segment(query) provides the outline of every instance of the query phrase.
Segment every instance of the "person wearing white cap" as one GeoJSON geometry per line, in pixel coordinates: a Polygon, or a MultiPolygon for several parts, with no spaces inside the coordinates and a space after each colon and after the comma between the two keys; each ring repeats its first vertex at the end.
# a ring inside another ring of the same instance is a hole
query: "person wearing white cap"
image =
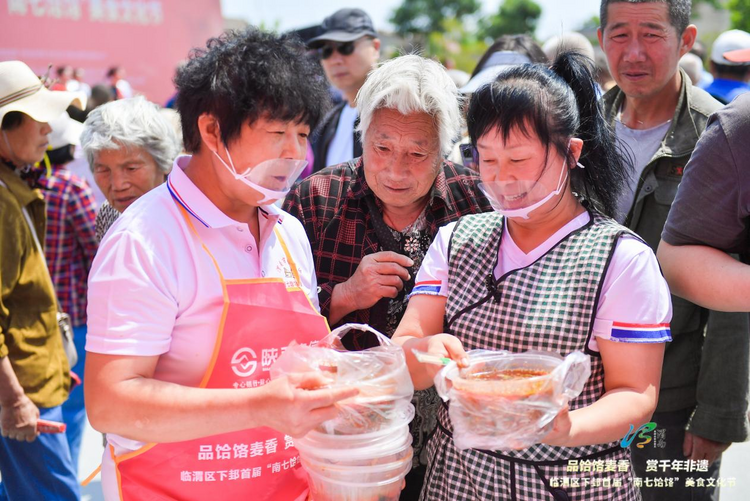
{"type": "Polygon", "coordinates": [[[463,94],[471,94],[483,85],[493,82],[500,73],[508,68],[522,64],[539,63],[545,63],[549,60],[542,49],[529,35],[505,35],[498,38],[487,50],[477,64],[468,83],[458,90],[463,94]]]}
{"type": "Polygon", "coordinates": [[[714,78],[713,82],[704,89],[723,104],[731,102],[735,97],[750,90],[750,85],[747,81],[750,77],[750,63],[733,61],[726,58],[724,54],[731,51],[750,49],[750,33],[741,30],[734,29],[722,33],[714,42],[711,54],[711,72],[714,78]]]}
{"type": "MultiPolygon", "coordinates": [[[[45,255],[61,309],[70,316],[78,359],[71,371],[77,381],[82,380],[85,362],[86,316],[86,297],[88,272],[98,247],[95,231],[96,207],[92,191],[87,181],[68,170],[69,163],[73,161],[75,148],[80,145],[80,137],[84,127],[80,122],[72,120],[66,111],[58,118],[49,122],[52,131],[49,135],[49,144],[44,163],[37,168],[42,174],[38,181],[46,202],[47,225],[45,255]]],[[[79,383],[72,389],[69,398],[63,405],[63,419],[67,426],[66,434],[74,467],[77,467],[82,436],[86,421],[82,387],[79,383]]]]}
{"type": "Polygon", "coordinates": [[[69,366],[63,346],[57,320],[58,308],[52,283],[46,268],[41,244],[44,240],[46,221],[44,200],[39,190],[31,188],[21,175],[29,172],[30,166],[42,160],[49,143],[50,122],[60,116],[71,103],[83,108],[84,103],[72,93],[49,91],[29,67],[20,61],[0,62],[0,183],[0,352],[0,467],[1,474],[0,499],[19,500],[52,499],[66,501],[79,499],[80,495],[66,437],[60,434],[39,434],[37,426],[40,419],[62,422],[62,404],[68,397],[70,386],[69,366]]]}

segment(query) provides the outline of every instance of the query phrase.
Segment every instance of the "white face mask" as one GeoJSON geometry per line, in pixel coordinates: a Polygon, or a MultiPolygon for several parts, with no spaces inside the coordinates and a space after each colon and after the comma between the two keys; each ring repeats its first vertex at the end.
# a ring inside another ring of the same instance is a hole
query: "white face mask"
{"type": "Polygon", "coordinates": [[[248,167],[241,173],[237,172],[227,146],[225,150],[229,161],[229,165],[220,157],[216,151],[212,151],[233,177],[263,195],[262,199],[257,202],[260,206],[268,205],[285,197],[290,190],[296,180],[307,164],[307,160],[297,160],[280,158],[266,160],[252,167],[248,167]]]}
{"type": "MultiPolygon", "coordinates": [[[[544,187],[537,181],[523,181],[479,183],[479,188],[487,197],[495,211],[509,218],[529,219],[530,213],[542,206],[552,199],[560,194],[567,178],[567,161],[564,159],[556,190],[540,197],[540,192],[544,187]],[[526,206],[518,207],[516,202],[538,199],[526,206]]],[[[584,168],[582,164],[576,163],[579,167],[584,168]]]]}

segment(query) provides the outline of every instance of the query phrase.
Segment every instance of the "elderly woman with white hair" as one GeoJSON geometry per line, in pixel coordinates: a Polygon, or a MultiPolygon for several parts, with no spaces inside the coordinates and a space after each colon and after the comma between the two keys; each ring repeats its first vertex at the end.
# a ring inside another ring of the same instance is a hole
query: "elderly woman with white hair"
{"type": "Polygon", "coordinates": [[[180,144],[173,127],[159,111],[158,106],[140,97],[110,102],[95,109],[87,117],[81,139],[82,146],[97,184],[107,199],[97,214],[96,227],[97,239],[101,239],[112,224],[135,200],[165,181],[180,150],[180,144]]]}
{"type": "MultiPolygon", "coordinates": [[[[362,135],[363,155],[348,162],[326,168],[304,180],[287,196],[283,208],[302,221],[312,246],[321,312],[332,325],[348,322],[366,323],[391,336],[405,311],[407,298],[413,289],[432,285],[415,283],[414,279],[424,256],[439,228],[463,215],[491,210],[489,203],[476,186],[477,177],[473,172],[444,160],[460,131],[459,95],[455,85],[441,64],[415,55],[405,55],[386,62],[369,75],[356,100],[360,121],[357,131],[362,135]]],[[[416,417],[412,424],[415,452],[415,466],[408,478],[402,499],[416,499],[425,471],[418,454],[435,425],[436,394],[431,392],[415,395],[416,417]]]]}

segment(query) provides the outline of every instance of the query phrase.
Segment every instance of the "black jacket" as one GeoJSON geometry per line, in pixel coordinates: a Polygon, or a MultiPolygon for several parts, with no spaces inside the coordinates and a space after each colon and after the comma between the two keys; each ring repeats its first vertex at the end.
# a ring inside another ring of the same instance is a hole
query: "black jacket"
{"type": "MultiPolygon", "coordinates": [[[[335,135],[343,107],[347,104],[345,100],[334,106],[324,118],[318,126],[313,136],[312,147],[314,156],[313,173],[321,170],[327,166],[326,162],[327,154],[330,144],[335,135]]],[[[362,154],[362,146],[359,135],[353,129],[352,133],[354,138],[353,142],[354,146],[351,158],[359,158],[362,154]]]]}

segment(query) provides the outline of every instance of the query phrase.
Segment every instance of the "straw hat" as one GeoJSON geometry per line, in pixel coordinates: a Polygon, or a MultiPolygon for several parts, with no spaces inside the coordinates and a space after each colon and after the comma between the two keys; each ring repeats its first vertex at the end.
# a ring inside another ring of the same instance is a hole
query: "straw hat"
{"type": "Polygon", "coordinates": [[[48,90],[30,68],[24,63],[20,61],[6,61],[0,63],[0,124],[7,113],[15,111],[24,113],[38,122],[47,123],[59,117],[71,104],[83,109],[86,103],[85,95],[71,92],[55,91],[48,90]]]}

